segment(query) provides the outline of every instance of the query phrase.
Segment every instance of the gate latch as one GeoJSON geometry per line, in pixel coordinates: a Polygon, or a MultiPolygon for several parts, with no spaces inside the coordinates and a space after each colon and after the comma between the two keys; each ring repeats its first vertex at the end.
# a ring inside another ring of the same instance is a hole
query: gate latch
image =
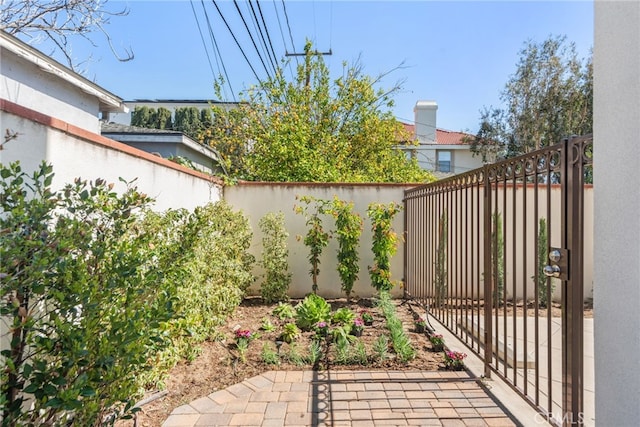
{"type": "Polygon", "coordinates": [[[569,280],[568,255],[568,250],[560,248],[550,248],[548,256],[550,263],[544,267],[543,271],[546,276],[553,278],[557,278],[561,280],[569,280]]]}

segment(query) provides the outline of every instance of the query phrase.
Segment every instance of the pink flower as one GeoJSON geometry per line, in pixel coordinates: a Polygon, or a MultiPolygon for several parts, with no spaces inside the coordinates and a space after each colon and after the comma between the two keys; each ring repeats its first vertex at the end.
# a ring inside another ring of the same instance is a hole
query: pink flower
{"type": "Polygon", "coordinates": [[[364,321],[360,318],[359,317],[354,320],[354,325],[357,327],[363,327],[364,325],[364,321]]]}
{"type": "Polygon", "coordinates": [[[235,331],[235,334],[236,338],[242,338],[249,339],[251,338],[251,334],[250,330],[246,329],[239,329],[235,331]]]}

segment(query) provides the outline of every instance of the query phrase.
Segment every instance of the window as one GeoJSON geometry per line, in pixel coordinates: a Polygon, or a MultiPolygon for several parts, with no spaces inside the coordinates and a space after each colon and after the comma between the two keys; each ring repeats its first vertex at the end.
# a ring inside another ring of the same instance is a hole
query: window
{"type": "Polygon", "coordinates": [[[436,170],[440,172],[448,172],[446,173],[452,172],[452,152],[447,150],[438,150],[436,153],[437,159],[436,170]]]}

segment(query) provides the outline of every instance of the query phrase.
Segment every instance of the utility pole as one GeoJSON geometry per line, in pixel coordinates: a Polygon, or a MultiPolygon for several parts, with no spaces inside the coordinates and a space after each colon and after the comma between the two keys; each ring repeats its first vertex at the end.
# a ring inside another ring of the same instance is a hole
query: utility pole
{"type": "Polygon", "coordinates": [[[332,55],[332,51],[330,48],[328,52],[320,52],[317,50],[311,51],[311,42],[307,41],[305,45],[304,52],[302,53],[290,53],[286,52],[284,56],[291,57],[296,57],[305,56],[305,65],[306,75],[305,86],[308,87],[310,83],[310,60],[311,56],[318,56],[325,55],[329,56],[332,55]]]}

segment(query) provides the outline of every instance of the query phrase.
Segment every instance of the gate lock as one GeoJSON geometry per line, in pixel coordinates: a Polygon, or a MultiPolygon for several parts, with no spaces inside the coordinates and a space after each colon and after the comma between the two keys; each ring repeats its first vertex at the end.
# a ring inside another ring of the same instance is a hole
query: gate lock
{"type": "Polygon", "coordinates": [[[549,254],[548,256],[550,263],[544,267],[543,271],[546,277],[557,278],[561,280],[568,280],[568,250],[559,248],[550,248],[549,254]]]}

